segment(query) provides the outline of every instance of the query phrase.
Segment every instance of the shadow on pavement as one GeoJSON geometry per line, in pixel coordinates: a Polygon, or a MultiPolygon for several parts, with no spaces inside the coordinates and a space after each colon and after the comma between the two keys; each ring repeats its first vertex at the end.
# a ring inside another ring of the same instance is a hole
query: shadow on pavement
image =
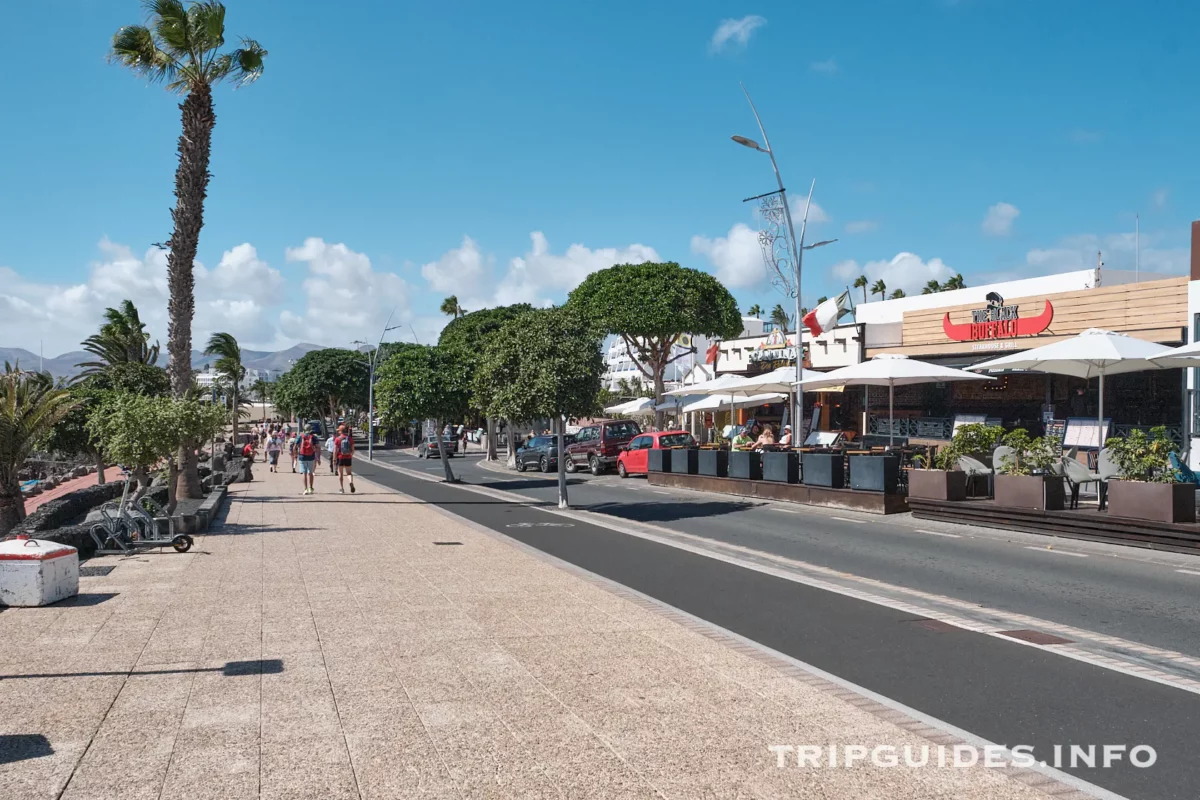
{"type": "Polygon", "coordinates": [[[54,751],[47,737],[42,734],[15,734],[11,735],[0,735],[0,764],[4,764],[52,755],[54,751]]]}
{"type": "Polygon", "coordinates": [[[643,522],[662,522],[701,517],[709,517],[739,512],[756,506],[755,504],[723,501],[712,501],[708,502],[640,502],[618,503],[612,502],[574,506],[580,509],[643,522]]]}

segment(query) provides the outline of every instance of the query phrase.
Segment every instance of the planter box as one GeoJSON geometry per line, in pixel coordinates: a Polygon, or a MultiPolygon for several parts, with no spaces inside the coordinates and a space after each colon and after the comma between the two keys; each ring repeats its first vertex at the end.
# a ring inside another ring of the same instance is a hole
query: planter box
{"type": "Polygon", "coordinates": [[[802,460],[803,474],[803,483],[807,485],[820,486],[840,489],[845,487],[844,460],[843,455],[839,453],[830,454],[822,453],[805,453],[802,460]]]}
{"type": "Polygon", "coordinates": [[[794,452],[764,452],[762,456],[762,475],[764,480],[783,483],[799,484],[799,454],[794,452]]]}
{"type": "Polygon", "coordinates": [[[673,474],[698,474],[698,459],[699,451],[696,449],[681,448],[672,450],[670,470],[673,474]]]}
{"type": "Polygon", "coordinates": [[[1153,483],[1119,480],[1111,480],[1108,484],[1108,511],[1111,516],[1134,518],[1170,523],[1194,523],[1196,519],[1195,485],[1191,483],[1153,483]]]}
{"type": "Polygon", "coordinates": [[[966,499],[967,477],[965,472],[919,469],[908,470],[908,496],[912,497],[948,501],[961,501],[966,499]]]}
{"type": "Polygon", "coordinates": [[[881,492],[888,494],[897,494],[899,482],[899,458],[895,456],[884,455],[880,456],[849,456],[850,488],[855,490],[881,492]]]}
{"type": "Polygon", "coordinates": [[[698,475],[723,478],[728,477],[728,469],[729,451],[721,450],[699,450],[698,455],[698,475]]]}
{"type": "Polygon", "coordinates": [[[1055,476],[1019,476],[1002,474],[995,476],[994,487],[996,505],[1043,510],[1063,510],[1065,493],[1062,478],[1055,476]]]}
{"type": "Polygon", "coordinates": [[[670,472],[672,451],[657,448],[648,450],[648,471],[653,472],[670,472]]]}
{"type": "Polygon", "coordinates": [[[762,480],[763,472],[761,454],[753,451],[734,451],[729,453],[728,466],[728,477],[732,478],[752,480],[762,480]]]}

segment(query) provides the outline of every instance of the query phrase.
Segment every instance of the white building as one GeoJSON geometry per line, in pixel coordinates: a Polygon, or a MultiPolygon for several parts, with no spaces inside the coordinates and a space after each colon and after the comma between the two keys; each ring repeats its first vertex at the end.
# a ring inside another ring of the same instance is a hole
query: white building
{"type": "MultiPolygon", "coordinates": [[[[640,380],[643,385],[652,386],[652,382],[639,367],[634,356],[620,336],[611,339],[605,357],[606,367],[602,383],[611,391],[616,391],[622,378],[630,383],[640,380]]],[[[670,389],[682,384],[696,366],[705,364],[711,342],[704,336],[685,336],[672,348],[672,356],[677,358],[668,365],[664,378],[670,389]]],[[[760,336],[768,329],[772,327],[770,323],[754,317],[742,317],[743,336],[760,336]]]]}

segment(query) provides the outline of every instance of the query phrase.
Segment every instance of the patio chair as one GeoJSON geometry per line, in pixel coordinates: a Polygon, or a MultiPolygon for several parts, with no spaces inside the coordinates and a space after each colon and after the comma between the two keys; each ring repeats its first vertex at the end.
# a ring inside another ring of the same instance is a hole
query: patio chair
{"type": "Polygon", "coordinates": [[[1109,450],[1105,448],[1098,453],[1097,460],[1097,472],[1100,477],[1100,491],[1099,495],[1100,505],[1100,510],[1104,510],[1107,504],[1108,484],[1109,480],[1120,477],[1120,470],[1113,459],[1109,450]]]}
{"type": "Polygon", "coordinates": [[[1079,493],[1082,486],[1091,483],[1100,484],[1101,478],[1097,472],[1093,472],[1075,459],[1063,458],[1060,462],[1063,466],[1066,479],[1071,489],[1071,509],[1078,508],[1079,493]]]}
{"type": "Polygon", "coordinates": [[[968,485],[975,478],[982,477],[987,480],[988,494],[989,498],[993,497],[992,478],[994,474],[993,469],[977,459],[970,456],[960,456],[957,461],[957,468],[966,474],[968,485]]]}
{"type": "Polygon", "coordinates": [[[993,472],[997,474],[1003,466],[1005,458],[1009,458],[1015,455],[1015,449],[1006,445],[1000,445],[993,450],[992,457],[993,472]]]}
{"type": "Polygon", "coordinates": [[[1169,463],[1173,471],[1176,482],[1185,483],[1192,483],[1200,488],[1200,477],[1185,464],[1181,460],[1176,452],[1169,453],[1169,463]]]}

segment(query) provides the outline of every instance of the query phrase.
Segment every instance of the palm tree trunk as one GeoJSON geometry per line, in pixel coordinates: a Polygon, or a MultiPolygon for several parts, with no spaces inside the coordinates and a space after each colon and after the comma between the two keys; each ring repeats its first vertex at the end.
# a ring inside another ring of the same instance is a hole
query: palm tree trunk
{"type": "Polygon", "coordinates": [[[0,536],[4,536],[14,527],[25,518],[24,499],[21,493],[19,484],[16,479],[14,470],[13,476],[0,485],[0,536]]]}
{"type": "Polygon", "coordinates": [[[232,435],[235,446],[239,443],[238,435],[238,430],[240,415],[239,394],[235,383],[232,392],[232,398],[233,402],[232,411],[232,435]]]}
{"type": "MultiPolygon", "coordinates": [[[[182,130],[178,146],[179,161],[176,173],[175,195],[177,202],[172,214],[174,229],[169,240],[168,268],[169,312],[168,327],[169,375],[174,396],[181,399],[192,385],[191,349],[194,308],[194,280],[193,267],[197,252],[208,182],[211,139],[215,119],[210,86],[200,85],[192,89],[181,106],[182,130]]],[[[197,499],[202,495],[193,443],[184,442],[179,449],[179,476],[176,492],[180,498],[197,499]]]]}

